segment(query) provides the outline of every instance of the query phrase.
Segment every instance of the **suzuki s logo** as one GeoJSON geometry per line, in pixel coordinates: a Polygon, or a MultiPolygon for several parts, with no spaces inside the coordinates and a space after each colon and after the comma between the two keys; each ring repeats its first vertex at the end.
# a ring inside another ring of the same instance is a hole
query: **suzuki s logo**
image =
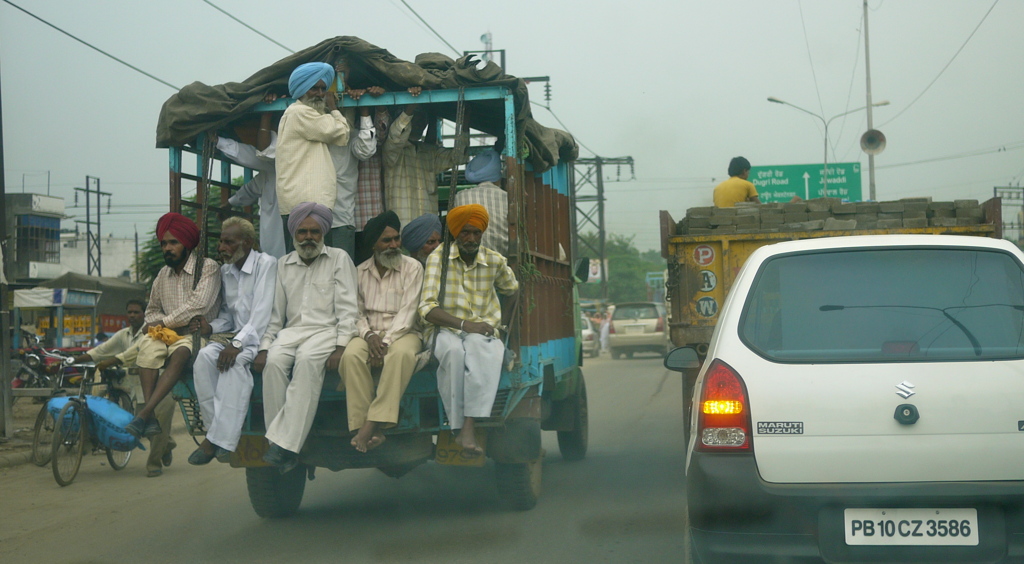
{"type": "Polygon", "coordinates": [[[897,390],[896,394],[902,398],[907,399],[916,393],[913,389],[915,385],[906,381],[904,381],[899,384],[895,386],[897,390]]]}

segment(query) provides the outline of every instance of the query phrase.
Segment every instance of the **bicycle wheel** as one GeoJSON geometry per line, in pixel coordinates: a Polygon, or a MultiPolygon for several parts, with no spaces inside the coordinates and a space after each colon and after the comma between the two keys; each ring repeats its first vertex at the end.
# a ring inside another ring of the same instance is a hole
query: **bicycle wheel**
{"type": "Polygon", "coordinates": [[[54,416],[48,412],[48,404],[44,404],[37,415],[34,428],[31,456],[31,461],[36,465],[42,467],[47,465],[51,461],[52,445],[52,439],[55,421],[54,416]]]}
{"type": "MultiPolygon", "coordinates": [[[[108,461],[113,469],[117,471],[124,469],[127,465],[131,457],[132,451],[119,451],[108,448],[105,448],[108,461]]],[[[135,409],[134,402],[128,393],[118,389],[111,388],[108,394],[108,398],[116,403],[123,409],[133,414],[135,413],[135,409]]]]}
{"type": "Polygon", "coordinates": [[[71,484],[78,472],[82,458],[84,445],[87,440],[87,423],[85,419],[85,407],[75,401],[69,401],[62,409],[56,419],[54,429],[52,441],[52,460],[51,466],[55,480],[60,486],[66,486],[71,484]]]}

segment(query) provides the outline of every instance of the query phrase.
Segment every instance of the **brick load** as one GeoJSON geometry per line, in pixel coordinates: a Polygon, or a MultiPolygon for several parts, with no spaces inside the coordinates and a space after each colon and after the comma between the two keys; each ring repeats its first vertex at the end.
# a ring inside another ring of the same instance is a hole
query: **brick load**
{"type": "Polygon", "coordinates": [[[908,198],[897,201],[844,203],[837,198],[819,198],[799,202],[762,204],[742,202],[731,208],[697,207],[688,209],[686,217],[676,224],[676,235],[707,235],[733,233],[764,233],[824,230],[839,231],[969,226],[983,224],[985,213],[978,200],[957,200],[953,202],[931,202],[929,198],[908,198]]]}

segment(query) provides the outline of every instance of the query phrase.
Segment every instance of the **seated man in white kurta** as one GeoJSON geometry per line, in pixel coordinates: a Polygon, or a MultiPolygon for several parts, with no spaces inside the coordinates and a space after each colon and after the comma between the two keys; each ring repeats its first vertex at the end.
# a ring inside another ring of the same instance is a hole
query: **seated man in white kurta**
{"type": "Polygon", "coordinates": [[[221,259],[222,303],[219,315],[209,323],[204,317],[193,322],[205,337],[213,337],[213,341],[199,352],[193,368],[194,384],[207,434],[200,446],[188,457],[189,464],[205,465],[215,457],[222,461],[236,448],[248,409],[253,382],[249,367],[257,354],[261,338],[269,323],[276,283],[277,259],[253,248],[257,234],[251,222],[238,217],[233,217],[223,222],[218,249],[221,259]]]}
{"type": "Polygon", "coordinates": [[[263,374],[264,414],[270,448],[263,459],[285,473],[298,465],[298,455],[310,431],[317,408],[326,370],[336,371],[346,346],[356,333],[357,307],[356,270],[350,257],[344,250],[324,246],[324,237],[331,225],[332,211],[324,205],[305,202],[292,209],[287,225],[296,249],[279,260],[273,311],[253,367],[263,374]]]}
{"type": "Polygon", "coordinates": [[[474,429],[475,419],[490,416],[499,383],[505,348],[498,332],[501,321],[501,308],[496,291],[509,295],[518,291],[518,282],[505,257],[480,245],[480,241],[489,221],[488,211],[478,203],[452,208],[446,217],[447,227],[456,240],[451,248],[444,285],[444,298],[440,298],[443,246],[436,249],[427,259],[419,311],[424,320],[433,325],[436,333],[435,355],[440,363],[437,372],[438,387],[451,429],[460,431],[455,440],[468,454],[477,455],[484,453],[475,440],[474,429]]]}

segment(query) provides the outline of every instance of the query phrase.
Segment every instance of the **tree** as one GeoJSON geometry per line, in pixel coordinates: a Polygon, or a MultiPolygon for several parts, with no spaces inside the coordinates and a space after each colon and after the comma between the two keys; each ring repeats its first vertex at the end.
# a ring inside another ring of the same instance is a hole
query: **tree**
{"type": "MultiPolygon", "coordinates": [[[[646,251],[642,254],[633,244],[634,236],[626,236],[609,233],[605,242],[605,251],[608,262],[608,293],[609,301],[616,303],[632,301],[643,301],[648,299],[646,276],[648,272],[662,272],[665,268],[665,263],[657,251],[646,251]]],[[[580,297],[593,299],[601,297],[601,289],[599,284],[585,284],[580,287],[580,297]]],[[[593,248],[598,248],[597,233],[589,232],[580,236],[593,248]]],[[[581,243],[580,248],[586,248],[581,243]]]]}

